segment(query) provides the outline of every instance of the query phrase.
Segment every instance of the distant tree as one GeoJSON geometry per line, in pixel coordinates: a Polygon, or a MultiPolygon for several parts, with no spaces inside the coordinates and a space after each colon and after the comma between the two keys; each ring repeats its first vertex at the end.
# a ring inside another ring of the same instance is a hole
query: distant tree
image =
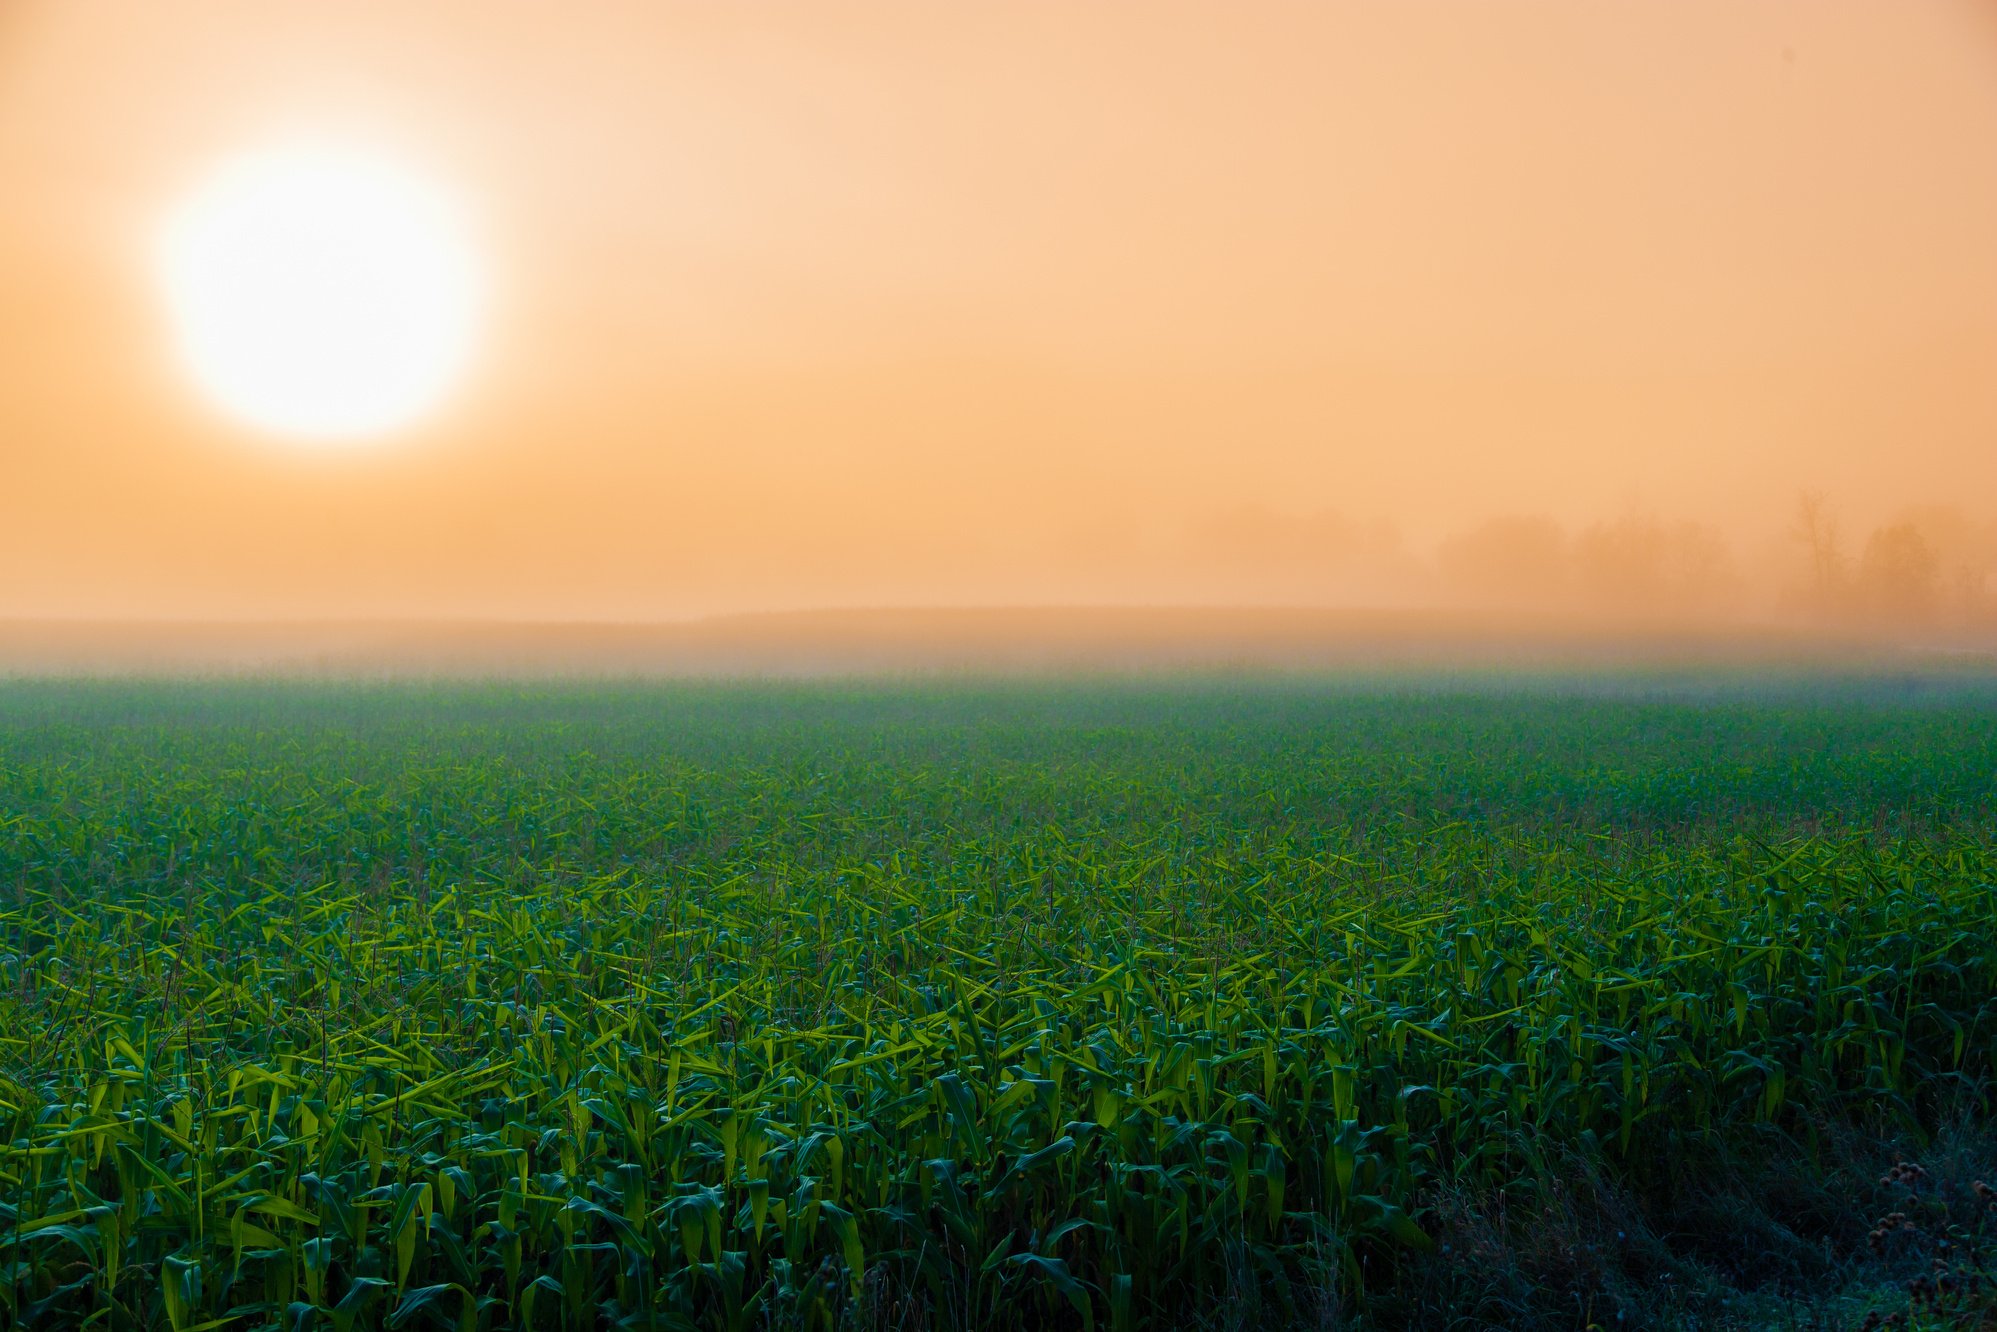
{"type": "Polygon", "coordinates": [[[1858,566],[1856,581],[1867,610],[1879,619],[1902,623],[1917,623],[1933,620],[1940,605],[1941,564],[1933,548],[1914,523],[1905,521],[1878,528],[1868,540],[1858,566]]]}
{"type": "Polygon", "coordinates": [[[1977,520],[1954,505],[1923,505],[1899,514],[1899,520],[1913,525],[1934,554],[1939,566],[1938,593],[1938,617],[1958,627],[1973,629],[1993,627],[1997,612],[1989,591],[1992,574],[1997,571],[1997,523],[1977,520]]]}
{"type": "Polygon", "coordinates": [[[1805,547],[1809,569],[1806,599],[1813,613],[1821,615],[1835,612],[1844,600],[1849,577],[1848,562],[1842,550],[1837,523],[1820,491],[1806,491],[1799,496],[1796,515],[1789,534],[1805,547]]]}
{"type": "Polygon", "coordinates": [[[1993,609],[1989,588],[1989,576],[1987,572],[1964,563],[1953,563],[1948,566],[1943,593],[1948,617],[1960,627],[1978,629],[1992,627],[1993,609]]]}

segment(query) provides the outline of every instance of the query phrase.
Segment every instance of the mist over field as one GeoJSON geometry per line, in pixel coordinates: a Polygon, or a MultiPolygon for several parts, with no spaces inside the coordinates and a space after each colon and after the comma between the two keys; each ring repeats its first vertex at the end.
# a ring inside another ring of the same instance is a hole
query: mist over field
{"type": "Polygon", "coordinates": [[[1844,522],[1819,493],[1799,494],[1788,525],[1748,551],[1708,526],[1632,513],[1571,531],[1546,516],[1493,517],[1418,553],[1391,526],[1245,509],[1194,533],[1176,554],[1123,548],[1131,582],[1055,579],[1066,595],[1046,605],[895,604],[701,615],[633,622],[589,617],[128,617],[76,615],[0,619],[0,672],[81,671],[619,675],[810,675],[953,671],[1420,668],[1818,662],[1876,668],[1997,659],[1997,522],[1980,523],[1953,506],[1912,508],[1867,531],[1844,522]],[[1176,593],[1154,605],[1136,594],[1165,573],[1176,593]],[[1088,604],[1091,587],[1132,599],[1088,604]]]}
{"type": "Polygon", "coordinates": [[[1496,675],[1545,669],[1567,672],[1812,670],[1888,676],[1971,673],[1997,665],[1997,639],[1895,622],[1891,631],[1852,627],[1704,626],[1673,620],[1586,618],[1509,610],[1480,613],[1082,607],[1023,609],[919,609],[722,616],[669,624],[375,621],[221,622],[16,621],[0,623],[0,678],[48,675],[556,678],[1030,676],[1166,675],[1187,672],[1337,676],[1405,671],[1496,675]]]}

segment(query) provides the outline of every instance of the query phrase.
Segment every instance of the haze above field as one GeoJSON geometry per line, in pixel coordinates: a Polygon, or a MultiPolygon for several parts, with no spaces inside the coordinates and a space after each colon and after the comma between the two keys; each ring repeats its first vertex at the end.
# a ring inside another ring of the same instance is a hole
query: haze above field
{"type": "Polygon", "coordinates": [[[1711,683],[1736,676],[1855,675],[1898,693],[1938,683],[1987,682],[1997,677],[1997,643],[1970,644],[1772,627],[1752,629],[1508,613],[1094,607],[1090,608],[916,609],[735,615],[667,624],[371,621],[207,622],[0,621],[0,677],[64,674],[109,675],[332,677],[704,677],[713,678],[1118,675],[1290,672],[1327,673],[1350,680],[1403,671],[1411,678],[1602,674],[1610,679],[1661,671],[1711,683]]]}
{"type": "Polygon", "coordinates": [[[642,620],[810,607],[1051,605],[1461,607],[1585,620],[1884,623],[1904,642],[1988,631],[1997,524],[1997,21],[1974,3],[1330,4],[601,4],[582,17],[527,3],[130,5],[119,0],[0,0],[0,618],[642,620]],[[347,449],[301,448],[242,425],[207,398],[177,356],[153,255],[166,217],[221,161],[300,134],[372,144],[414,165],[462,207],[491,288],[467,374],[415,425],[347,449]]]}

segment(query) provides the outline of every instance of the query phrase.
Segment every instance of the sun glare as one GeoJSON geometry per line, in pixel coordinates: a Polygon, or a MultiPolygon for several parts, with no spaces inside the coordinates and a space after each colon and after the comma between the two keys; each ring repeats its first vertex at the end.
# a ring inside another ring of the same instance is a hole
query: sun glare
{"type": "Polygon", "coordinates": [[[478,318],[480,274],[463,225],[445,192],[420,174],[372,153],[314,145],[267,150],[233,159],[200,185],[167,221],[160,248],[161,273],[182,353],[200,385],[234,416],[267,432],[305,440],[356,440],[385,434],[416,420],[446,393],[469,357],[478,318]]]}

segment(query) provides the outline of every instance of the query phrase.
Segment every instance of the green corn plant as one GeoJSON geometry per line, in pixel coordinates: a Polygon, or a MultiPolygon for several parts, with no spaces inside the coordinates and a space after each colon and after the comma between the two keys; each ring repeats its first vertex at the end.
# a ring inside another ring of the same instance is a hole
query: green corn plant
{"type": "Polygon", "coordinates": [[[1951,707],[1906,708],[1849,681],[1800,679],[1682,698],[1673,685],[1375,681],[535,686],[9,682],[0,697],[0,1324],[149,1328],[834,1328],[879,1315],[942,1325],[1158,1326],[1249,1273],[1280,1302],[1329,1281],[1349,1303],[1428,1238],[1422,1204],[1439,1186],[1494,1190],[1576,1151],[1638,1188],[1667,1177],[1688,1136],[1800,1131],[1825,1116],[1887,1115],[1920,1132],[1945,1088],[1988,1088],[1997,977],[1990,806],[1997,717],[1971,680],[1951,707]]]}

